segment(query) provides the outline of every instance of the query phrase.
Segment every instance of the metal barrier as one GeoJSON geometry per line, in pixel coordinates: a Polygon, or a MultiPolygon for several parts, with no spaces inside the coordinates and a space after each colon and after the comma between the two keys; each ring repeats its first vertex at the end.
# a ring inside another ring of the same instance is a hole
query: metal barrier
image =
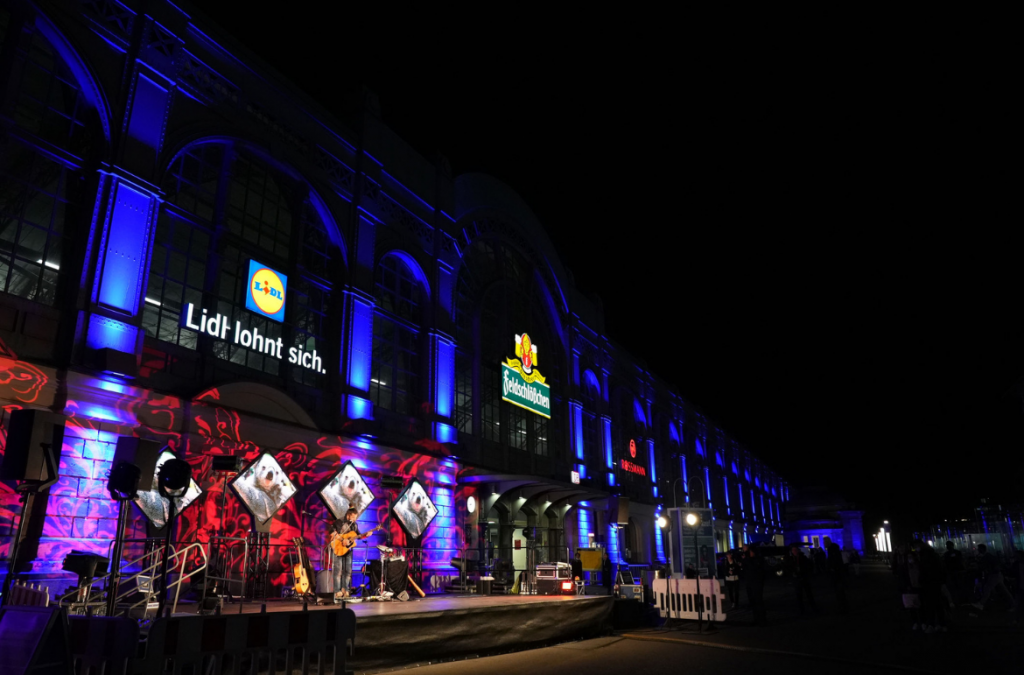
{"type": "MultiPolygon", "coordinates": [[[[115,604],[142,589],[143,598],[126,608],[129,613],[144,604],[146,608],[143,613],[144,618],[148,613],[152,599],[161,591],[153,581],[161,569],[164,547],[159,547],[145,554],[140,558],[124,563],[121,569],[140,564],[141,570],[132,576],[119,578],[119,589],[111,589],[110,592],[117,592],[115,604]],[[119,591],[125,585],[130,586],[129,590],[119,591]]],[[[166,584],[164,592],[175,589],[174,601],[171,612],[176,612],[182,584],[207,567],[208,558],[204,544],[193,543],[180,550],[173,550],[169,558],[169,570],[178,567],[178,577],[172,584],[166,584]],[[196,551],[200,552],[203,564],[185,574],[185,565],[190,554],[196,551]]],[[[77,588],[62,595],[56,603],[72,612],[78,609],[87,614],[100,613],[107,603],[103,596],[104,590],[94,590],[91,585],[84,588],[77,588]]],[[[99,582],[106,582],[112,573],[108,574],[92,579],[92,584],[99,582]]]]}
{"type": "Polygon", "coordinates": [[[50,599],[49,596],[49,590],[41,586],[31,585],[16,581],[12,585],[8,592],[8,597],[4,598],[4,605],[19,606],[27,606],[48,607],[50,599]]]}
{"type": "Polygon", "coordinates": [[[116,617],[70,617],[70,642],[74,675],[124,675],[131,672],[132,660],[136,658],[139,647],[139,623],[132,619],[116,617]]]}
{"type": "Polygon", "coordinates": [[[724,596],[719,579],[654,579],[653,589],[659,614],[665,618],[698,620],[699,616],[699,608],[703,603],[703,619],[714,622],[723,621],[727,618],[724,609],[724,596]],[[700,597],[696,594],[700,583],[700,597]]]}
{"type": "Polygon", "coordinates": [[[285,612],[254,614],[160,618],[153,623],[148,637],[145,655],[135,663],[134,673],[144,674],[183,675],[187,673],[202,673],[206,675],[220,675],[224,673],[292,673],[344,674],[347,648],[355,644],[355,615],[350,609],[341,608],[337,610],[285,612]]]}

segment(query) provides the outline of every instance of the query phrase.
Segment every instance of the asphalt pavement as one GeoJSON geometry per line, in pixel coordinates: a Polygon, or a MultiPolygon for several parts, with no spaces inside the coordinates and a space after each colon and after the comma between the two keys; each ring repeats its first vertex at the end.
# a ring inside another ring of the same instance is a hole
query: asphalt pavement
{"type": "Polygon", "coordinates": [[[957,674],[1024,673],[1024,626],[1011,626],[1012,615],[997,605],[981,613],[964,604],[951,611],[947,632],[926,633],[913,629],[910,614],[903,609],[891,573],[881,565],[862,565],[860,575],[850,577],[847,591],[851,607],[850,614],[839,614],[833,589],[826,576],[817,577],[812,581],[819,612],[799,614],[792,589],[784,580],[772,579],[765,591],[769,625],[755,626],[749,609],[728,612],[726,622],[712,627],[711,632],[698,632],[695,622],[671,622],[659,627],[621,631],[612,636],[509,654],[436,664],[419,664],[417,675],[497,672],[536,675],[572,673],[630,675],[685,672],[694,667],[703,675],[711,673],[774,672],[791,672],[824,669],[830,675],[850,673],[922,673],[957,674]]]}

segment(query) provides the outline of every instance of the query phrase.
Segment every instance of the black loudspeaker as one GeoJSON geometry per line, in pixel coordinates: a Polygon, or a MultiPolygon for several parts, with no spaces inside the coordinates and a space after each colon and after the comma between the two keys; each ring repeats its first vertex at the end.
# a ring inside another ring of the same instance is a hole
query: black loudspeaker
{"type": "Polygon", "coordinates": [[[7,440],[5,452],[0,468],[0,480],[45,482],[57,478],[49,475],[41,444],[49,444],[54,457],[60,458],[64,432],[64,421],[49,411],[22,409],[11,411],[6,422],[7,440]]]}
{"type": "Polygon", "coordinates": [[[245,462],[243,457],[238,457],[230,455],[212,455],[211,470],[218,472],[239,473],[244,466],[245,462]]]}
{"type": "Polygon", "coordinates": [[[114,465],[123,461],[136,465],[140,470],[141,474],[138,488],[139,492],[147,492],[156,488],[155,476],[157,459],[165,445],[160,442],[133,437],[120,436],[117,443],[114,460],[114,465]]]}
{"type": "Polygon", "coordinates": [[[408,593],[405,591],[401,592],[395,596],[398,600],[403,602],[408,601],[410,597],[408,593]]]}
{"type": "Polygon", "coordinates": [[[629,521],[629,510],[630,503],[628,498],[614,494],[609,500],[609,522],[615,524],[624,525],[628,525],[629,521]]]}

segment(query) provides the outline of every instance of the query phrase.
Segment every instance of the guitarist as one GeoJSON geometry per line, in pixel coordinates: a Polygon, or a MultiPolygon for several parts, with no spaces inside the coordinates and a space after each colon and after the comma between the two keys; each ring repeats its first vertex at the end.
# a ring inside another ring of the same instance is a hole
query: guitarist
{"type": "MultiPolygon", "coordinates": [[[[333,560],[333,578],[335,594],[335,603],[340,605],[342,598],[349,597],[349,589],[351,581],[354,550],[354,546],[343,556],[335,555],[332,550],[333,560]]],[[[331,527],[332,540],[338,536],[350,533],[354,533],[357,538],[362,538],[370,534],[362,535],[356,522],[358,513],[355,508],[349,508],[343,519],[335,520],[331,527]]]]}

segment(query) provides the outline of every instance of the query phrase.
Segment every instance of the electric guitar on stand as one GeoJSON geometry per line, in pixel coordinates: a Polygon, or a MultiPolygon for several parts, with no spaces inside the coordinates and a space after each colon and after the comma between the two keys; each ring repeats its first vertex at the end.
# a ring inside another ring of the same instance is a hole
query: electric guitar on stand
{"type": "Polygon", "coordinates": [[[331,548],[335,556],[344,556],[355,547],[358,539],[365,539],[375,532],[383,529],[383,525],[379,525],[366,533],[357,536],[355,532],[349,532],[344,534],[332,533],[330,541],[331,548]]]}

